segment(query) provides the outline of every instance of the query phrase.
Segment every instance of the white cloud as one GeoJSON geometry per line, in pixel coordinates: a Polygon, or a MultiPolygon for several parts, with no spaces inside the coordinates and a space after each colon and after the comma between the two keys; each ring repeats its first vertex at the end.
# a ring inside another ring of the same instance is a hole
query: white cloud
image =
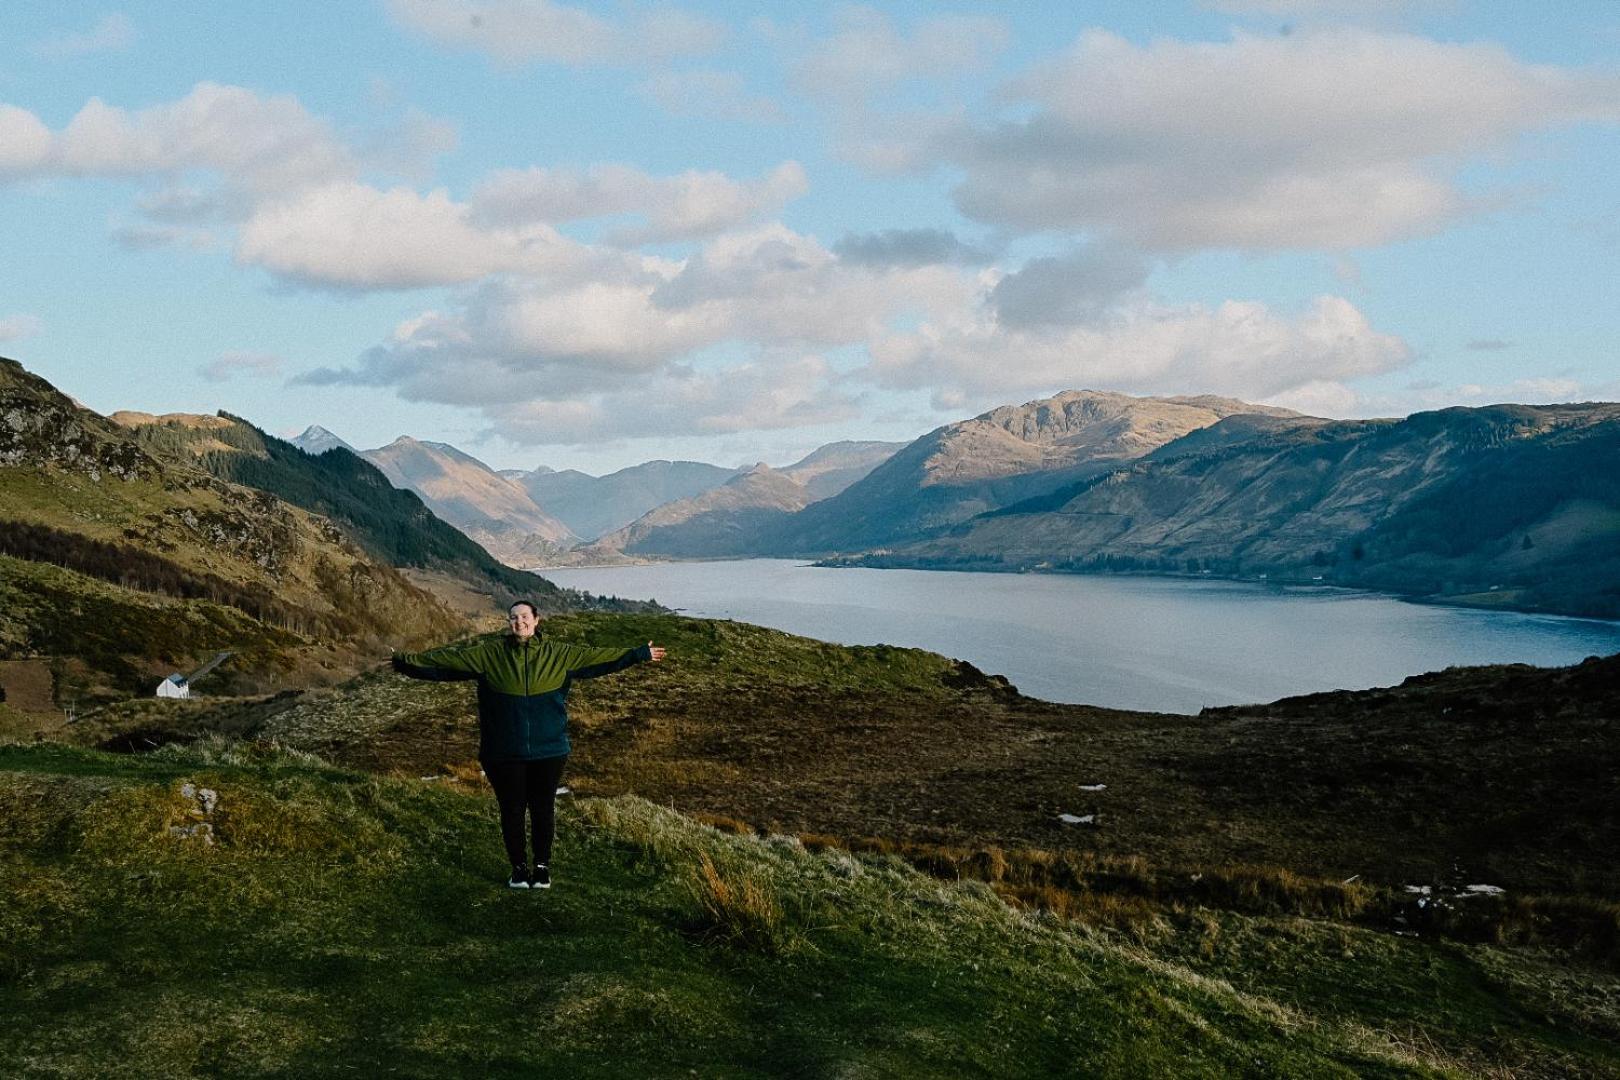
{"type": "Polygon", "coordinates": [[[782,123],[786,117],[776,102],[767,97],[749,94],[740,73],[708,70],[657,73],[635,88],[646,99],[674,115],[767,124],[782,123]]]}
{"type": "Polygon", "coordinates": [[[35,173],[48,161],[52,147],[52,135],[48,127],[31,112],[14,106],[0,104],[0,180],[8,175],[23,176],[35,173]]]}
{"type": "Polygon", "coordinates": [[[973,301],[977,288],[974,277],[948,266],[864,266],[842,260],[811,238],[775,224],[717,238],[688,260],[650,296],[659,311],[672,312],[709,308],[722,312],[730,334],[743,340],[774,343],[808,343],[820,346],[863,343],[882,333],[894,317],[941,315],[973,301]]]}
{"type": "Polygon", "coordinates": [[[572,431],[611,429],[617,401],[665,418],[657,422],[689,434],[822,422],[845,405],[841,395],[803,390],[809,383],[837,382],[825,366],[808,366],[803,357],[825,348],[862,345],[902,318],[940,317],[976,299],[979,278],[956,267],[872,267],[845,263],[813,240],[776,224],[714,239],[690,258],[677,262],[626,258],[562,276],[499,279],[471,291],[453,311],[428,312],[401,325],[390,341],[369,351],[351,369],[314,371],[299,378],[303,383],[390,386],[406,399],[475,406],[492,418],[572,431]],[[751,358],[720,373],[692,368],[694,358],[717,346],[751,358]]]}
{"type": "Polygon", "coordinates": [[[941,268],[873,269],[846,265],[811,239],[778,225],[718,238],[686,261],[665,263],[649,260],[606,262],[553,278],[517,278],[481,286],[456,313],[428,315],[405,324],[386,347],[369,355],[358,371],[328,374],[331,380],[400,385],[404,394],[425,399],[502,401],[552,391],[560,379],[573,389],[628,372],[645,373],[696,351],[726,342],[739,342],[753,348],[854,345],[869,340],[900,312],[942,312],[973,299],[973,286],[958,270],[941,268]],[[453,373],[464,363],[501,366],[517,374],[516,384],[487,369],[468,381],[453,373]],[[540,375],[526,392],[520,387],[525,371],[540,375]]]}
{"type": "Polygon", "coordinates": [[[327,123],[311,115],[290,95],[263,97],[250,90],[204,82],[177,101],[131,112],[92,98],[60,132],[52,133],[31,113],[8,105],[0,107],[0,169],[13,176],[49,175],[131,177],[172,174],[191,169],[215,171],[247,193],[273,192],[356,173],[358,165],[353,154],[338,140],[327,123]]]}
{"type": "Polygon", "coordinates": [[[0,342],[17,341],[37,335],[43,328],[43,322],[39,317],[29,314],[14,314],[0,319],[0,342]]]}
{"type": "Polygon", "coordinates": [[[264,353],[231,351],[222,354],[219,358],[198,369],[198,374],[212,382],[226,381],[238,375],[260,378],[275,377],[283,371],[284,363],[281,357],[264,353]]]}
{"type": "Polygon", "coordinates": [[[0,104],[0,179],[57,176],[125,177],[157,184],[137,197],[134,207],[148,221],[116,226],[114,240],[134,250],[170,245],[207,249],[236,229],[235,258],[299,283],[350,289],[408,288],[474,282],[492,275],[579,272],[585,282],[634,270],[647,260],[608,249],[592,248],[561,236],[553,223],[590,218],[609,218],[608,242],[621,245],[701,239],[769,216],[809,188],[803,167],[789,160],[758,179],[737,180],[712,170],[658,178],[628,167],[606,165],[587,170],[509,170],[494,174],[479,188],[470,206],[438,188],[424,194],[408,186],[378,187],[358,180],[362,170],[424,175],[435,158],[456,146],[452,125],[409,109],[396,124],[353,149],[291,96],[265,97],[241,88],[201,83],[182,99],[133,112],[92,99],[55,134],[30,111],[0,104]]]}
{"type": "Polygon", "coordinates": [[[134,42],[136,35],[133,25],[127,17],[120,13],[112,13],[104,16],[88,31],[66,34],[40,42],[33,48],[36,54],[44,57],[62,59],[106,51],[116,51],[128,48],[134,42]]]}
{"type": "Polygon", "coordinates": [[[384,190],[349,181],[306,190],[290,198],[261,204],[241,226],[236,249],[237,260],[303,283],[350,288],[407,288],[467,282],[503,272],[545,273],[573,267],[588,259],[587,250],[540,222],[515,228],[488,228],[471,223],[467,206],[452,200],[442,188],[423,195],[403,186],[384,190]]]}
{"type": "Polygon", "coordinates": [[[750,431],[791,429],[850,420],[856,416],[856,405],[839,387],[829,364],[817,355],[773,357],[716,371],[700,372],[678,365],[627,384],[614,392],[566,401],[530,401],[485,409],[493,434],[523,445],[578,444],[608,439],[655,436],[724,435],[750,431]]]}
{"type": "Polygon", "coordinates": [[[1362,403],[1362,397],[1355,390],[1341,382],[1325,380],[1313,380],[1302,385],[1272,396],[1258,403],[1287,408],[1309,415],[1332,418],[1342,418],[1356,415],[1362,403]]]}
{"type": "Polygon", "coordinates": [[[490,322],[508,355],[613,370],[649,371],[661,361],[716,342],[726,333],[723,313],[712,307],[695,306],[680,310],[661,310],[652,303],[653,282],[587,281],[558,289],[536,288],[510,291],[490,322]]]}
{"type": "Polygon", "coordinates": [[[480,51],[502,65],[515,66],[533,62],[554,62],[578,66],[609,63],[626,64],[713,51],[726,37],[722,24],[669,7],[632,12],[624,21],[609,21],[579,7],[542,0],[388,0],[388,9],[396,21],[437,44],[480,51]]]}
{"type": "Polygon", "coordinates": [[[622,165],[598,165],[586,171],[539,169],[497,171],[478,188],[471,200],[474,216],[480,221],[508,225],[530,222],[562,222],[629,215],[641,218],[646,224],[616,229],[609,239],[629,245],[711,236],[773,213],[808,190],[806,174],[798,162],[787,161],[758,181],[739,181],[717,172],[689,171],[672,177],[655,177],[622,165]]]}
{"type": "Polygon", "coordinates": [[[1524,63],[1497,45],[1450,43],[1341,27],[1283,36],[1237,35],[1225,43],[1160,40],[1141,46],[1105,31],[1088,31],[1060,58],[1038,66],[1005,88],[1004,99],[1018,117],[931,136],[927,154],[966,170],[955,197],[962,212],[985,222],[1025,231],[1059,230],[1117,234],[1149,250],[1343,248],[1374,245],[1425,233],[1482,207],[1459,190],[1454,177],[1460,163],[1509,146],[1524,133],[1585,122],[1620,123],[1620,75],[1524,63]]]}
{"type": "Polygon", "coordinates": [[[1070,388],[1097,388],[1139,393],[1221,393],[1256,401],[1299,392],[1312,384],[1339,382],[1395,369],[1409,361],[1410,350],[1399,338],[1375,331],[1361,312],[1344,299],[1324,295],[1292,319],[1256,302],[1228,301],[1212,308],[1201,305],[1168,306],[1143,300],[1091,322],[1070,326],[1008,327],[997,321],[988,305],[973,316],[954,321],[925,324],[913,332],[888,336],[873,347],[872,377],[888,386],[932,390],[940,404],[954,408],[972,402],[992,405],[1022,394],[1042,394],[1070,388]]]}

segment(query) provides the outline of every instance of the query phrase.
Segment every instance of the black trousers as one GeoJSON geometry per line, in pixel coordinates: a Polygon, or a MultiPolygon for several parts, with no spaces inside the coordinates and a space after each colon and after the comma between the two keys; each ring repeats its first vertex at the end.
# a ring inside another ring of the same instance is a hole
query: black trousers
{"type": "Polygon", "coordinates": [[[513,864],[526,863],[524,818],[526,810],[532,822],[534,865],[550,865],[555,830],[555,795],[567,761],[567,755],[536,760],[494,763],[485,763],[482,767],[494,790],[499,805],[502,835],[509,859],[513,864]]]}

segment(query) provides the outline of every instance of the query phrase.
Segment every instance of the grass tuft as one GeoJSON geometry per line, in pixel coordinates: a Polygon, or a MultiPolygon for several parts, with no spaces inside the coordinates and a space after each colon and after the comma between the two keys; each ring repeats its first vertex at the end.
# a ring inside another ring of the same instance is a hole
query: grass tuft
{"type": "Polygon", "coordinates": [[[787,954],[803,942],[788,924],[782,905],[770,883],[755,873],[740,869],[722,870],[707,853],[703,853],[690,880],[691,893],[701,915],[691,929],[700,938],[746,948],[770,955],[787,954]]]}

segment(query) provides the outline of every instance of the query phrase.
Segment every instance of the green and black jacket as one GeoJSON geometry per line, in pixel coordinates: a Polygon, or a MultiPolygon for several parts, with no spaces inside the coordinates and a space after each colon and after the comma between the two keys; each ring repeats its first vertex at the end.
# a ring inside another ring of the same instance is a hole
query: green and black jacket
{"type": "Polygon", "coordinates": [[[489,763],[540,759],[568,754],[566,698],[572,682],[613,673],[652,658],[648,645],[630,649],[586,647],[550,641],[538,633],[523,641],[508,633],[494,633],[419,653],[395,655],[393,669],[408,677],[441,681],[476,680],[480,731],[480,761],[489,763]]]}

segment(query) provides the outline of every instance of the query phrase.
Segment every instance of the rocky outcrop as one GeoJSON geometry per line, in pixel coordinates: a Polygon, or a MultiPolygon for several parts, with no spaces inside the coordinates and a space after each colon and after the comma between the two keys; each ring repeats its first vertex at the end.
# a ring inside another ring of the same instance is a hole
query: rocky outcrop
{"type": "Polygon", "coordinates": [[[96,483],[104,479],[126,481],[157,476],[158,465],[112,422],[79,407],[44,380],[27,372],[16,361],[0,358],[0,467],[52,467],[83,476],[96,483]]]}

